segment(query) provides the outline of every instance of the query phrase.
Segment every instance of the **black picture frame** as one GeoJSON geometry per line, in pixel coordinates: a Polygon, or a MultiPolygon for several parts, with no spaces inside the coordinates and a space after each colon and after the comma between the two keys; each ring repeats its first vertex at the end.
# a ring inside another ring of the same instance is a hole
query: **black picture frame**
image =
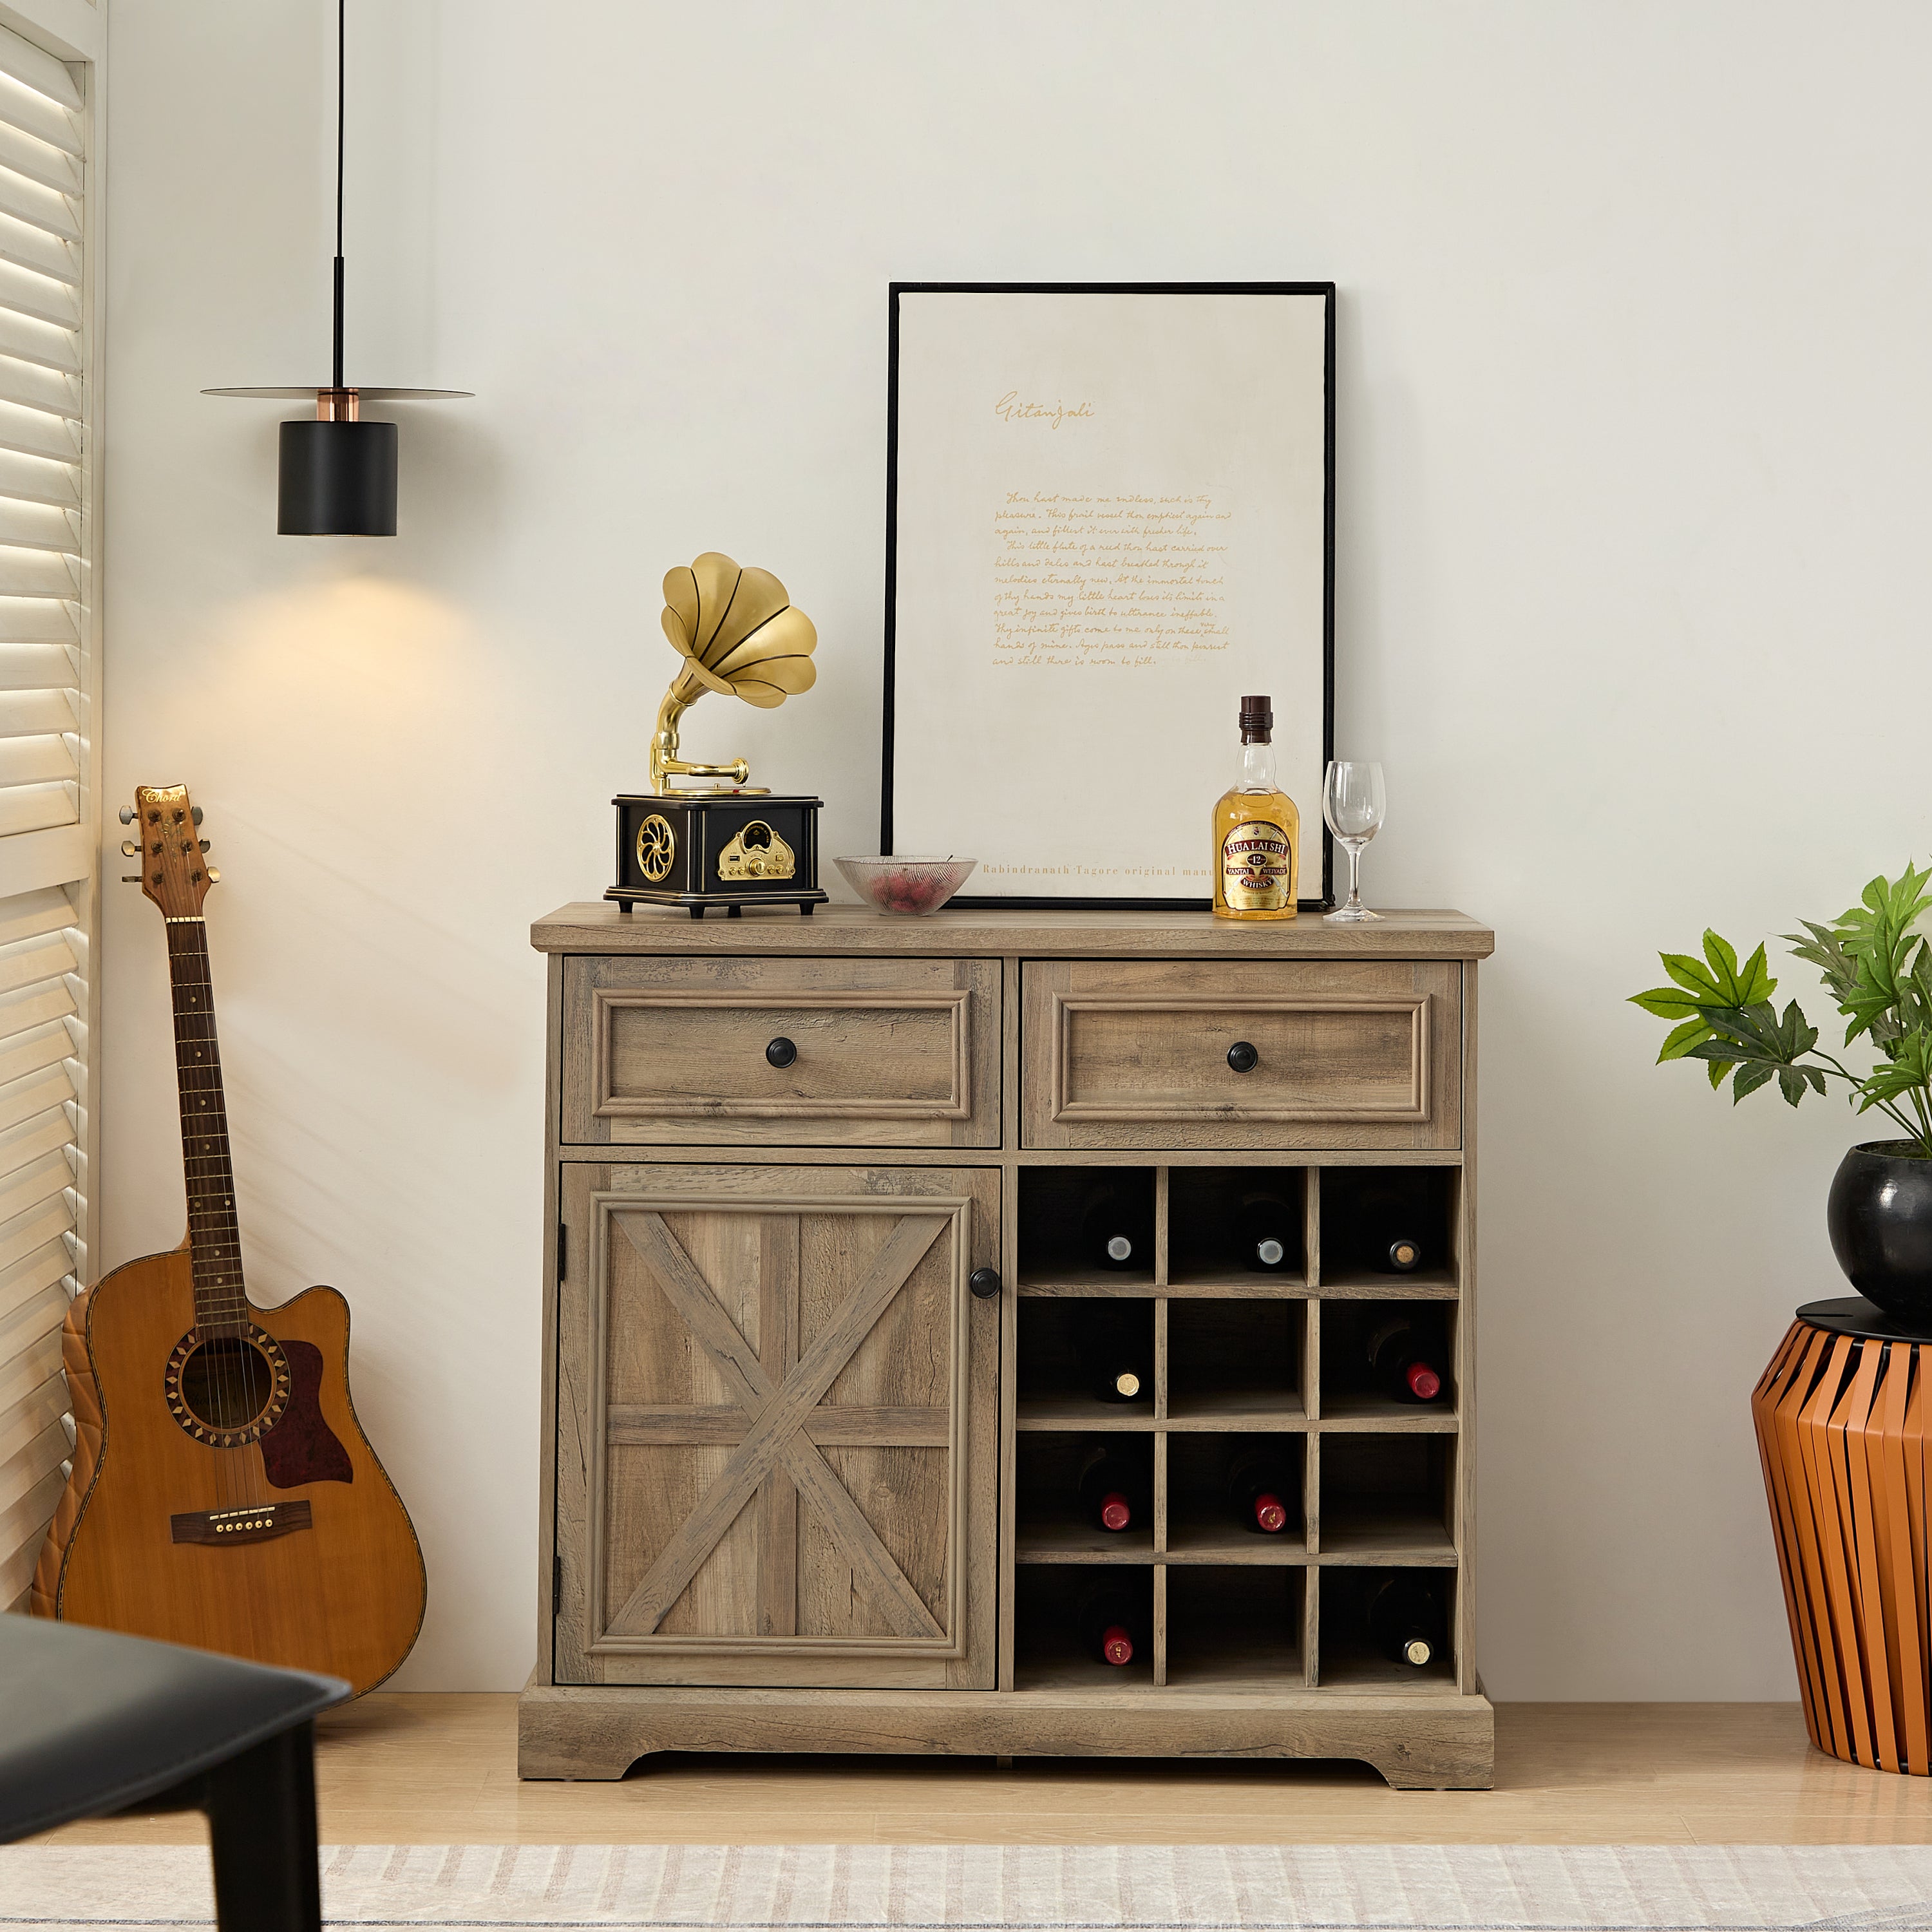
{"type": "MultiPolygon", "coordinates": [[[[1322,511],[1322,754],[1324,766],[1334,758],[1336,476],[1336,315],[1337,286],[1334,281],[1152,282],[977,282],[894,281],[889,284],[889,312],[880,853],[893,852],[898,554],[901,301],[903,296],[922,293],[1176,296],[1318,296],[1324,300],[1322,511]]],[[[1212,910],[1212,897],[958,895],[947,903],[962,910],[1180,911],[1212,910]]],[[[1298,899],[1298,910],[1318,912],[1334,905],[1333,839],[1324,823],[1321,828],[1321,893],[1298,899]]],[[[1321,818],[1321,800],[1296,801],[1304,814],[1321,818]]]]}

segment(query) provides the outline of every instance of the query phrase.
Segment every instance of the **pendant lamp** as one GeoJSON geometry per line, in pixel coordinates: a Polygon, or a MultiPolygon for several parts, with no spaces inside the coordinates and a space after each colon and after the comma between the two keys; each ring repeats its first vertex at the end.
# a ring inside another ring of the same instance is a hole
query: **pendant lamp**
{"type": "Polygon", "coordinates": [[[336,180],[336,246],[333,266],[333,352],[332,382],[327,386],[208,388],[205,394],[268,399],[314,399],[315,418],[284,421],[280,425],[278,533],[307,536],[394,536],[396,530],[398,434],[394,422],[361,419],[362,402],[466,398],[473,392],[346,386],[344,376],[344,266],[343,250],[344,64],[346,0],[338,0],[338,160],[336,180]]]}

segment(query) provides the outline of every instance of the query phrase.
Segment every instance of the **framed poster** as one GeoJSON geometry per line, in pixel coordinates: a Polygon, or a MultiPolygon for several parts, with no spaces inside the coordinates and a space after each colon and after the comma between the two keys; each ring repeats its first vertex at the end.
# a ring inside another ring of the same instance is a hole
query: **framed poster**
{"type": "Polygon", "coordinates": [[[1196,909],[1211,904],[1212,808],[1240,770],[1239,700],[1250,693],[1273,698],[1278,782],[1300,811],[1300,904],[1318,906],[1331,892],[1320,788],[1332,746],[1334,284],[991,284],[898,283],[890,286],[883,851],[975,856],[978,892],[954,905],[1196,909]]]}

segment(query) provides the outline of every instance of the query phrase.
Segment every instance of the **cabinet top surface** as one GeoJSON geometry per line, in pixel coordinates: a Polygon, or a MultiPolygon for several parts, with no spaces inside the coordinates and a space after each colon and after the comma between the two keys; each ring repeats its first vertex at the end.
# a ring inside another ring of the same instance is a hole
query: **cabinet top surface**
{"type": "Polygon", "coordinates": [[[1374,925],[1330,925],[1314,913],[1282,922],[1221,920],[1207,912],[946,910],[923,917],[890,916],[855,905],[825,905],[808,918],[790,908],[748,908],[736,920],[717,911],[700,920],[682,910],[642,908],[627,913],[610,902],[568,903],[533,923],[531,944],[540,952],[570,954],[841,954],[1186,956],[1298,958],[1484,958],[1494,950],[1493,931],[1458,911],[1444,910],[1388,910],[1374,925]]]}

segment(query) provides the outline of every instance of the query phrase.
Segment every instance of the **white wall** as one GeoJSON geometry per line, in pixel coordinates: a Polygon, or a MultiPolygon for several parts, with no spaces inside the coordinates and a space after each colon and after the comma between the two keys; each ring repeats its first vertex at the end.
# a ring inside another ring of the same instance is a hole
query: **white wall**
{"type": "MultiPolygon", "coordinates": [[[[1780,1697],[1796,1694],[1746,1400],[1795,1301],[1840,1291],[1821,1226],[1824,1191],[1851,1118],[1760,1095],[1735,1117],[1690,1068],[1651,1069],[1660,1028],[1619,1000],[1709,921],[1750,937],[1838,910],[1869,874],[1924,849],[1928,487],[1932,15],[1917,5],[1547,0],[762,4],[625,0],[358,0],[351,8],[351,379],[473,387],[476,402],[403,411],[403,535],[392,542],[274,537],[274,406],[201,399],[205,384],[314,380],[326,370],[332,20],[320,0],[114,0],[107,614],[110,799],[145,779],[191,782],[226,873],[211,918],[253,1287],[259,1299],[332,1280],[355,1306],[358,1400],[426,1541],[432,1604],[406,1688],[515,1685],[532,1650],[543,974],[525,943],[531,917],[607,884],[610,793],[638,784],[668,658],[656,628],[662,570],[710,546],[776,569],[820,626],[818,688],[775,716],[704,706],[686,734],[694,756],[747,752],[766,778],[825,792],[828,851],[875,842],[886,281],[892,278],[1334,278],[1341,297],[1338,748],[1387,763],[1391,819],[1367,866],[1372,898],[1465,908],[1499,929],[1484,983],[1481,1668],[1501,1697],[1780,1697]]],[[[160,933],[131,888],[108,888],[104,1259],[172,1244],[182,1220],[160,933]]],[[[1204,818],[1221,772],[1175,784],[1172,808],[1204,818]]]]}

